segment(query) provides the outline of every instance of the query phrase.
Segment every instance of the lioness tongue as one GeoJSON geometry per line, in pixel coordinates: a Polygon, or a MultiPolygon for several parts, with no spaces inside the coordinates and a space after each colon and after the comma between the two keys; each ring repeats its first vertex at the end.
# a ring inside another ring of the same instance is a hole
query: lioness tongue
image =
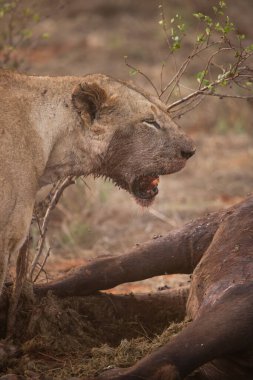
{"type": "Polygon", "coordinates": [[[145,192],[153,195],[157,194],[158,191],[159,177],[156,177],[146,176],[142,178],[140,182],[140,189],[145,192]]]}
{"type": "Polygon", "coordinates": [[[157,177],[158,178],[154,178],[150,184],[150,188],[151,186],[153,188],[158,186],[159,182],[159,178],[157,177]]]}

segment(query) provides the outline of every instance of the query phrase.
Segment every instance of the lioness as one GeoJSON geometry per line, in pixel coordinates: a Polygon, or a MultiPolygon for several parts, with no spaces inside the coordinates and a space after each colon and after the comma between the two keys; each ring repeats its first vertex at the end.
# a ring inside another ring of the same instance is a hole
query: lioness
{"type": "Polygon", "coordinates": [[[89,75],[84,77],[47,77],[29,76],[2,70],[0,74],[1,99],[0,126],[1,145],[0,159],[0,294],[5,279],[8,260],[11,253],[20,249],[26,238],[31,221],[36,194],[39,188],[69,175],[90,175],[110,177],[118,185],[132,194],[140,205],[148,206],[152,201],[158,192],[158,176],[175,172],[183,168],[188,158],[192,156],[195,150],[192,140],[179,129],[167,113],[165,104],[128,84],[100,74],[89,75]]]}

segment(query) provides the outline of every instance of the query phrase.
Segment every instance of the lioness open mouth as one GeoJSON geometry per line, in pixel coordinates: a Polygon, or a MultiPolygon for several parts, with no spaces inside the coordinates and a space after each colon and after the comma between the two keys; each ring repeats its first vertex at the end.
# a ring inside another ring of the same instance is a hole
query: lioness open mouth
{"type": "MultiPolygon", "coordinates": [[[[149,207],[152,203],[159,192],[158,186],[159,184],[159,177],[177,172],[182,169],[185,165],[186,160],[174,160],[172,165],[167,164],[166,166],[162,167],[160,166],[158,170],[151,171],[144,174],[139,173],[134,175],[133,176],[130,170],[125,177],[120,173],[119,175],[116,171],[111,171],[110,175],[104,174],[106,170],[103,172],[101,171],[94,175],[96,177],[102,177],[106,180],[107,179],[111,180],[115,185],[121,189],[123,189],[130,193],[138,204],[144,207],[149,207]]],[[[124,167],[119,169],[122,173],[124,171],[124,167]]]]}
{"type": "Polygon", "coordinates": [[[132,185],[131,191],[133,194],[137,202],[144,206],[146,206],[150,205],[155,197],[158,193],[159,176],[157,175],[142,175],[144,176],[137,177],[134,181],[132,185]]]}

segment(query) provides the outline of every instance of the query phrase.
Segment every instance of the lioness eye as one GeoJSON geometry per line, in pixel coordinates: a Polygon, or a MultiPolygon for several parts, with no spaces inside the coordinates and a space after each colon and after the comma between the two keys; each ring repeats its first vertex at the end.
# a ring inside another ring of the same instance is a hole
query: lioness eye
{"type": "Polygon", "coordinates": [[[161,128],[159,124],[160,123],[158,123],[154,120],[144,120],[143,123],[147,124],[147,125],[155,127],[156,129],[160,129],[161,128]]]}

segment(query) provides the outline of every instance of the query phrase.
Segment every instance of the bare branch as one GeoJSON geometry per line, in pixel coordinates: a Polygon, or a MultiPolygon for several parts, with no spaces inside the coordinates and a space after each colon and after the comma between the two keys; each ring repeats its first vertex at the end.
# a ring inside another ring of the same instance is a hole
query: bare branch
{"type": "Polygon", "coordinates": [[[61,196],[66,188],[71,185],[75,183],[74,176],[70,176],[65,179],[60,181],[55,185],[54,189],[54,193],[50,201],[45,214],[41,228],[39,222],[40,239],[37,246],[37,252],[35,256],[31,265],[31,268],[29,276],[30,280],[31,281],[35,282],[39,276],[39,275],[43,269],[51,249],[49,248],[39,271],[34,280],[33,279],[33,275],[36,267],[43,252],[46,238],[47,231],[47,227],[49,222],[49,218],[53,209],[55,208],[61,196]]]}
{"type": "Polygon", "coordinates": [[[159,97],[159,93],[156,87],[150,78],[144,73],[139,69],[133,66],[127,62],[127,57],[124,57],[126,66],[133,70],[137,73],[143,76],[148,82],[154,90],[157,96],[159,97]]]}
{"type": "Polygon", "coordinates": [[[182,64],[178,70],[172,78],[160,93],[159,98],[161,98],[173,83],[174,83],[173,87],[168,96],[167,95],[166,103],[168,102],[178,82],[181,78],[182,76],[185,72],[194,57],[199,55],[199,54],[212,47],[220,43],[221,42],[213,42],[213,43],[200,49],[198,45],[195,45],[193,49],[191,54],[188,57],[182,64]]]}
{"type": "Polygon", "coordinates": [[[190,94],[174,102],[168,106],[167,110],[168,112],[175,107],[183,103],[188,101],[189,100],[198,96],[198,95],[205,94],[205,91],[209,90],[208,86],[206,86],[200,90],[197,90],[190,94]]]}
{"type": "Polygon", "coordinates": [[[248,100],[253,99],[253,96],[249,96],[237,95],[230,94],[214,93],[206,93],[203,95],[208,96],[213,96],[221,98],[219,99],[228,98],[232,98],[237,99],[248,100]]]}
{"type": "Polygon", "coordinates": [[[46,254],[42,263],[38,272],[35,277],[33,282],[36,282],[39,277],[42,271],[43,272],[45,273],[44,268],[45,265],[49,256],[51,251],[51,247],[50,246],[46,254]]]}
{"type": "Polygon", "coordinates": [[[201,87],[203,84],[204,79],[206,74],[208,73],[209,67],[211,65],[213,58],[222,52],[226,51],[230,51],[234,49],[231,47],[225,47],[221,48],[221,46],[219,49],[212,54],[211,55],[208,60],[205,69],[203,70],[204,72],[204,74],[199,84],[199,89],[201,89],[201,87]]]}
{"type": "Polygon", "coordinates": [[[180,99],[176,101],[169,105],[169,106],[167,109],[167,111],[169,111],[173,108],[199,95],[210,95],[214,94],[214,89],[226,79],[228,81],[232,81],[237,77],[239,76],[239,73],[235,74],[233,75],[235,76],[230,77],[222,78],[213,82],[208,85],[207,85],[180,99]]]}
{"type": "MultiPolygon", "coordinates": [[[[235,72],[233,66],[230,71],[225,74],[222,78],[211,83],[198,89],[176,101],[169,105],[167,109],[168,112],[174,108],[188,101],[201,95],[215,96],[221,98],[231,98],[249,100],[253,98],[253,95],[246,95],[224,94],[215,92],[215,88],[219,86],[224,80],[228,83],[229,82],[233,82],[237,84],[241,77],[241,75],[247,78],[247,79],[252,78],[252,70],[248,68],[249,72],[247,76],[244,72],[245,68],[238,66],[235,72]]],[[[245,61],[241,58],[241,62],[245,61]]],[[[191,108],[188,109],[191,110],[191,108]]]]}
{"type": "Polygon", "coordinates": [[[199,105],[204,99],[205,98],[204,95],[200,95],[200,96],[191,99],[191,101],[187,102],[177,109],[173,111],[170,111],[170,114],[173,119],[176,118],[180,118],[185,114],[199,106],[199,105]]]}

